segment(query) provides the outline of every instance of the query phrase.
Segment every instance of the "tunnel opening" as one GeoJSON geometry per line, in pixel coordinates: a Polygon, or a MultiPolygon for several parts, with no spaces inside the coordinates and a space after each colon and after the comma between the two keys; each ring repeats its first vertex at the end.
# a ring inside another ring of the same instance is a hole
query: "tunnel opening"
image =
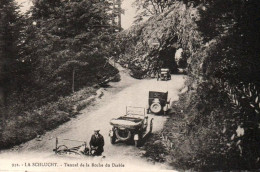
{"type": "Polygon", "coordinates": [[[167,49],[161,50],[159,53],[158,64],[159,68],[169,68],[172,74],[174,74],[178,72],[178,67],[177,63],[175,59],[176,50],[178,49],[174,48],[169,48],[167,49]]]}

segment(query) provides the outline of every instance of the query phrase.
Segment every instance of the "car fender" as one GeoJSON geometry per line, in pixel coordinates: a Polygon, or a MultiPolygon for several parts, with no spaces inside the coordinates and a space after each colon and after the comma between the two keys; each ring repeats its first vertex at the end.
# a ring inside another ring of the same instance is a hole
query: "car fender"
{"type": "Polygon", "coordinates": [[[167,104],[163,107],[163,111],[167,111],[168,109],[168,105],[167,104]]]}
{"type": "Polygon", "coordinates": [[[112,137],[114,136],[114,133],[111,129],[109,132],[109,136],[112,137]]]}

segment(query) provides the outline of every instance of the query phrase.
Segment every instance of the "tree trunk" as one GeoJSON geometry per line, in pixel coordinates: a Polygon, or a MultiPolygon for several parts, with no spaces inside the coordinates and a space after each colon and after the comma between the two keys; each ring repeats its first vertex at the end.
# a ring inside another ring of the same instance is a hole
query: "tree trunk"
{"type": "Polygon", "coordinates": [[[75,72],[75,68],[73,66],[72,79],[72,93],[74,93],[74,84],[75,72]]]}

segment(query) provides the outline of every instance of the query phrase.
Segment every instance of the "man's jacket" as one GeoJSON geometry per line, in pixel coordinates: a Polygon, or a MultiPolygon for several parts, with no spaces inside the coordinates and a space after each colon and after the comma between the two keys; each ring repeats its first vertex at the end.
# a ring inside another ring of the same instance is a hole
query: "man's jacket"
{"type": "Polygon", "coordinates": [[[90,146],[99,147],[97,148],[101,151],[102,150],[103,152],[104,140],[104,139],[102,135],[100,134],[99,133],[97,138],[95,135],[96,134],[92,135],[90,142],[90,146]]]}

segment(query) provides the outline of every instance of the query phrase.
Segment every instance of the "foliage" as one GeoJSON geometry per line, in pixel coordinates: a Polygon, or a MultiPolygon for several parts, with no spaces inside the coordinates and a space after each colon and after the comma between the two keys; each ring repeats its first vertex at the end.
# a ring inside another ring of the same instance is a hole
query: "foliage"
{"type": "MultiPolygon", "coordinates": [[[[16,85],[20,82],[20,78],[24,77],[24,72],[26,71],[25,67],[20,67],[21,63],[18,61],[20,57],[19,58],[19,53],[21,44],[21,40],[20,38],[21,34],[23,17],[19,13],[18,7],[16,3],[12,0],[2,0],[0,3],[0,119],[2,124],[4,120],[9,116],[6,110],[8,105],[8,99],[13,90],[20,88],[16,85]]],[[[0,132],[2,127],[0,126],[0,132]]]]}
{"type": "Polygon", "coordinates": [[[158,15],[158,14],[162,13],[170,8],[170,6],[174,4],[174,1],[172,0],[134,0],[136,1],[132,4],[135,6],[138,13],[135,18],[136,18],[135,22],[137,22],[137,23],[141,21],[145,18],[149,16],[149,17],[154,15],[158,15]]]}
{"type": "Polygon", "coordinates": [[[186,112],[188,116],[187,121],[191,128],[187,134],[186,138],[191,143],[187,143],[193,150],[189,153],[193,152],[194,158],[186,161],[190,162],[189,168],[193,167],[206,170],[213,169],[217,170],[224,169],[255,169],[259,168],[259,159],[260,155],[258,142],[259,142],[259,107],[258,103],[259,91],[259,71],[258,67],[260,62],[259,55],[255,52],[259,52],[259,34],[258,25],[255,21],[259,18],[259,2],[253,1],[212,1],[202,4],[206,7],[201,9],[200,13],[201,19],[197,22],[198,28],[201,33],[206,46],[201,48],[200,52],[196,53],[191,57],[190,64],[190,76],[198,83],[191,87],[196,90],[197,97],[193,99],[197,102],[193,104],[187,103],[191,106],[187,110],[191,108],[196,110],[194,113],[192,110],[186,112]],[[197,148],[193,146],[200,143],[195,141],[203,140],[204,144],[197,148]],[[202,79],[198,80],[198,73],[202,79]],[[228,6],[233,8],[225,8],[228,6]]]}
{"type": "MultiPolygon", "coordinates": [[[[6,119],[1,120],[0,133],[0,138],[4,140],[3,144],[15,144],[11,140],[5,133],[11,127],[8,123],[9,120],[15,121],[16,117],[23,115],[28,111],[28,116],[32,115],[32,110],[54,102],[59,100],[60,96],[68,96],[72,91],[72,85],[75,86],[75,92],[86,86],[92,86],[105,80],[117,74],[119,72],[107,62],[114,53],[112,48],[114,36],[113,29],[110,24],[113,17],[110,12],[110,6],[108,1],[90,0],[72,0],[68,1],[54,0],[33,0],[34,5],[26,15],[20,16],[13,2],[14,1],[0,1],[8,5],[0,6],[1,11],[0,38],[1,53],[6,55],[5,59],[8,63],[3,64],[7,69],[6,73],[1,73],[1,80],[8,89],[8,95],[4,96],[6,99],[6,106],[1,108],[1,112],[4,112],[6,119]]],[[[64,113],[61,117],[55,118],[51,127],[44,128],[45,122],[41,131],[52,128],[62,122],[64,113]]],[[[47,114],[54,114],[60,108],[49,106],[45,110],[47,114]]],[[[17,137],[18,132],[14,132],[12,136],[17,137]]],[[[22,127],[26,128],[25,123],[21,122],[22,127]]],[[[27,129],[24,134],[32,132],[27,129]]],[[[24,139],[19,138],[19,143],[24,139]]],[[[66,111],[66,108],[62,110],[66,111]]]]}
{"type": "MultiPolygon", "coordinates": [[[[122,64],[136,70],[132,73],[137,73],[136,77],[140,78],[150,76],[154,76],[160,67],[169,67],[173,73],[177,73],[177,66],[175,59],[175,53],[178,48],[182,48],[184,50],[182,58],[183,61],[189,57],[191,56],[191,49],[197,49],[203,43],[200,34],[197,30],[196,20],[199,20],[198,9],[193,7],[187,7],[183,2],[175,2],[171,8],[163,13],[152,17],[145,22],[137,24],[126,30],[118,34],[117,39],[118,44],[122,46],[118,50],[120,55],[119,59],[122,64]]],[[[185,64],[185,62],[181,62],[180,65],[185,64]]]]}
{"type": "Polygon", "coordinates": [[[22,89],[27,89],[28,85],[33,91],[40,91],[40,99],[45,99],[44,102],[53,101],[60,95],[66,95],[70,93],[70,89],[73,82],[73,77],[75,74],[75,89],[77,90],[86,85],[91,85],[104,79],[115,72],[109,64],[105,70],[98,70],[107,63],[106,59],[111,55],[110,51],[110,43],[112,39],[110,27],[103,27],[103,25],[108,25],[112,16],[107,12],[110,11],[107,0],[103,3],[95,0],[91,1],[82,0],[80,1],[63,1],[57,0],[53,1],[43,0],[36,0],[26,20],[23,35],[23,41],[21,55],[23,62],[29,66],[30,73],[27,74],[28,80],[22,89]],[[56,96],[50,95],[51,92],[56,92],[56,96]],[[106,72],[110,70],[112,72],[106,72]]]}
{"type": "MultiPolygon", "coordinates": [[[[95,58],[99,59],[109,56],[109,42],[111,38],[109,35],[109,28],[98,27],[101,25],[107,25],[110,19],[108,17],[109,15],[105,9],[105,4],[98,1],[74,1],[64,2],[57,1],[47,5],[46,1],[35,1],[35,5],[32,10],[32,17],[28,19],[28,23],[36,23],[28,29],[28,35],[34,35],[33,39],[28,40],[25,45],[25,49],[34,50],[33,53],[29,53],[25,60],[28,61],[32,60],[31,64],[35,65],[36,73],[33,77],[40,77],[35,80],[40,80],[44,82],[50,79],[54,80],[61,76],[61,74],[68,71],[67,69],[73,64],[74,67],[78,66],[78,68],[82,73],[86,73],[87,71],[86,65],[95,63],[95,58]],[[45,14],[45,6],[49,6],[51,6],[50,11],[45,14]],[[74,62],[69,64],[71,65],[65,64],[69,61],[74,62]],[[51,10],[52,7],[56,10],[51,10]]],[[[64,80],[70,80],[71,76],[66,73],[64,80]]],[[[105,63],[105,58],[103,63],[105,63]]]]}
{"type": "MultiPolygon", "coordinates": [[[[178,114],[182,114],[185,118],[176,122],[184,124],[176,130],[175,126],[174,115],[167,121],[165,134],[170,137],[174,146],[168,148],[171,154],[170,163],[182,169],[194,169],[195,171],[226,170],[232,170],[236,169],[245,170],[254,170],[260,168],[259,127],[259,65],[260,61],[259,56],[259,18],[260,14],[258,9],[260,5],[259,1],[250,0],[224,1],[226,0],[206,1],[188,1],[176,2],[170,9],[159,15],[149,19],[147,22],[138,25],[129,32],[134,38],[133,40],[140,38],[140,45],[145,45],[150,46],[148,40],[156,37],[159,43],[165,43],[157,49],[173,46],[183,48],[184,57],[187,58],[189,79],[187,83],[188,92],[181,96],[178,107],[176,107],[178,114]],[[161,37],[156,34],[160,33],[161,37]]],[[[156,58],[150,57],[145,60],[156,64],[156,58]]],[[[139,54],[142,50],[137,42],[135,52],[136,50],[139,54]]]]}
{"type": "Polygon", "coordinates": [[[14,116],[9,117],[1,133],[1,139],[0,141],[1,149],[9,148],[15,145],[20,144],[31,139],[35,138],[35,137],[43,134],[46,130],[50,130],[55,128],[59,125],[70,120],[70,118],[75,116],[79,112],[78,107],[81,103],[81,101],[87,99],[92,96],[96,94],[96,88],[90,87],[86,87],[79,91],[74,93],[73,95],[64,97],[60,97],[56,102],[46,104],[46,105],[42,106],[38,109],[31,110],[25,111],[18,113],[14,116]]]}

